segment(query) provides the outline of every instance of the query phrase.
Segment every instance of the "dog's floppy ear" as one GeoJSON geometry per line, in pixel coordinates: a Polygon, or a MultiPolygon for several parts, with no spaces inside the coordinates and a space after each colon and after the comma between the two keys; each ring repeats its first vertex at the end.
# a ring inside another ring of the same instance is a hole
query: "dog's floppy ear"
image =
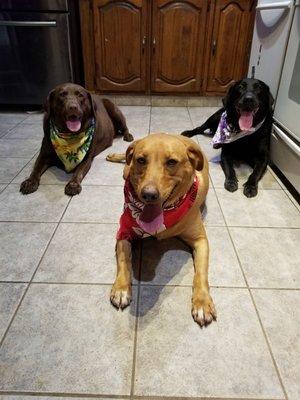
{"type": "Polygon", "coordinates": [[[269,89],[269,102],[270,110],[272,110],[274,102],[274,99],[269,89]]]}
{"type": "Polygon", "coordinates": [[[131,163],[134,151],[134,149],[138,141],[137,140],[133,142],[129,145],[129,146],[126,151],[126,164],[129,166],[131,163]]]}
{"type": "Polygon", "coordinates": [[[226,108],[228,104],[228,102],[232,94],[234,86],[239,82],[234,82],[229,88],[225,97],[223,98],[222,99],[223,106],[226,108]]]}
{"type": "Polygon", "coordinates": [[[43,106],[44,112],[44,117],[43,124],[45,133],[49,125],[50,115],[51,117],[51,111],[53,96],[55,89],[52,89],[54,90],[50,91],[45,101],[43,106]]]}
{"type": "Polygon", "coordinates": [[[185,144],[188,157],[192,165],[196,170],[200,171],[203,169],[204,163],[204,158],[201,150],[199,145],[193,141],[193,140],[183,136],[178,135],[178,139],[184,143],[185,144]]]}
{"type": "Polygon", "coordinates": [[[91,106],[92,112],[94,117],[96,117],[97,106],[93,98],[91,93],[88,91],[86,91],[87,95],[88,95],[91,106]]]}

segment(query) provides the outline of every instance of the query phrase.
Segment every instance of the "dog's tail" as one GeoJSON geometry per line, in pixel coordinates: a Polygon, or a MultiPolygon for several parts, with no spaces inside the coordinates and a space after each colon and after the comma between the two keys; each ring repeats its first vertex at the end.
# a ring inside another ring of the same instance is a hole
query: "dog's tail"
{"type": "Polygon", "coordinates": [[[125,153],[111,153],[107,155],[106,160],[112,162],[120,163],[125,161],[126,160],[126,156],[125,153]]]}

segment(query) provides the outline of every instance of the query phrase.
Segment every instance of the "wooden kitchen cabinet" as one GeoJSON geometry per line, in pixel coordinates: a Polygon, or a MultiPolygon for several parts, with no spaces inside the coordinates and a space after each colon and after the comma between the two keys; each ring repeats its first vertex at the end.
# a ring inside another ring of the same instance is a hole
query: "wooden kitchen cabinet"
{"type": "Polygon", "coordinates": [[[146,90],[146,58],[147,52],[146,48],[147,30],[147,0],[116,1],[104,0],[95,0],[93,3],[93,19],[94,31],[96,76],[95,79],[96,88],[101,91],[136,92],[141,92],[146,90]]]}
{"type": "Polygon", "coordinates": [[[165,92],[180,93],[184,92],[195,93],[199,93],[201,88],[203,63],[207,5],[207,0],[173,1],[165,0],[153,1],[152,36],[152,55],[151,88],[153,92],[165,92]]]}
{"type": "Polygon", "coordinates": [[[81,29],[84,65],[85,82],[88,89],[100,93],[159,93],[213,95],[225,93],[232,82],[246,76],[254,21],[256,0],[189,0],[183,1],[161,0],[132,0],[128,1],[98,0],[80,0],[81,29]]]}
{"type": "Polygon", "coordinates": [[[248,68],[248,63],[252,37],[255,13],[255,0],[241,0],[237,1],[229,0],[218,0],[213,3],[211,34],[208,40],[210,44],[207,49],[206,60],[206,71],[204,84],[205,92],[213,92],[214,94],[225,93],[233,82],[246,76],[248,68]]]}

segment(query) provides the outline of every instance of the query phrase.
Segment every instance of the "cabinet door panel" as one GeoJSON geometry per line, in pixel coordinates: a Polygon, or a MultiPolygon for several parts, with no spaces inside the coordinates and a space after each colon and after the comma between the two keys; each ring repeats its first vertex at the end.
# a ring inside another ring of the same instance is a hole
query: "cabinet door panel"
{"type": "Polygon", "coordinates": [[[146,15],[146,0],[118,1],[95,0],[94,5],[95,53],[96,71],[96,86],[101,91],[144,91],[146,88],[146,15]]]}
{"type": "Polygon", "coordinates": [[[214,92],[226,92],[229,87],[234,81],[242,78],[245,76],[247,69],[246,65],[252,32],[254,4],[254,0],[241,0],[237,1],[227,0],[216,0],[213,30],[210,52],[208,56],[209,60],[208,77],[206,90],[214,92]]]}
{"type": "Polygon", "coordinates": [[[152,61],[152,90],[156,92],[199,92],[201,85],[201,76],[203,60],[203,50],[204,46],[207,0],[175,1],[161,0],[153,2],[152,61]]]}

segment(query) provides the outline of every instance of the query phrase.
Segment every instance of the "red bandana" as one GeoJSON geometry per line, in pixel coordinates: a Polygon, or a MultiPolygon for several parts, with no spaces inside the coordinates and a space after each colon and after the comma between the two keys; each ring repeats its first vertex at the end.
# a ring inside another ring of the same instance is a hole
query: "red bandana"
{"type": "Polygon", "coordinates": [[[126,240],[130,241],[141,238],[152,236],[176,224],[188,211],[194,203],[197,195],[199,184],[198,178],[195,176],[194,181],[187,193],[173,205],[164,208],[162,213],[156,217],[153,221],[146,223],[139,218],[143,211],[145,204],[138,199],[130,182],[129,179],[126,179],[124,189],[124,196],[125,198],[124,209],[119,222],[119,228],[117,234],[117,240],[126,240]]]}

